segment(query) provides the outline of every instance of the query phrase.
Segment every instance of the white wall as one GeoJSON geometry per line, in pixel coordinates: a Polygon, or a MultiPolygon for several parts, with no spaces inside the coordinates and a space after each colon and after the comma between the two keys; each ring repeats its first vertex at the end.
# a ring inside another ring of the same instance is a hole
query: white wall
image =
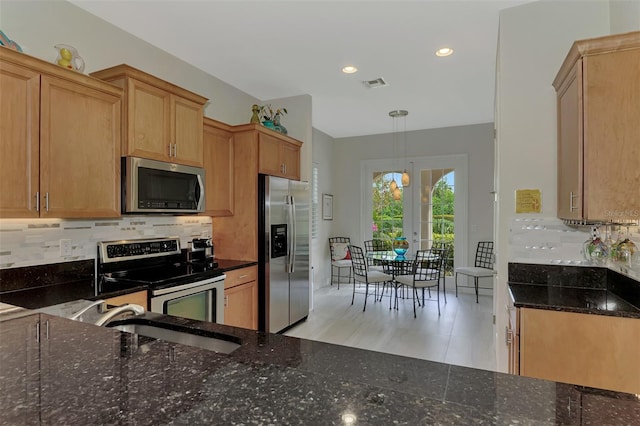
{"type": "Polygon", "coordinates": [[[515,189],[536,189],[542,190],[542,211],[538,217],[556,217],[556,151],[557,147],[556,126],[556,95],[551,83],[574,40],[606,35],[610,33],[609,2],[580,2],[546,1],[531,3],[503,10],[500,16],[496,122],[497,134],[496,157],[496,180],[498,195],[496,214],[496,245],[498,274],[495,283],[494,309],[496,316],[496,333],[498,370],[503,371],[507,370],[507,354],[503,333],[508,320],[504,307],[508,300],[507,282],[507,264],[512,255],[509,250],[509,228],[515,216],[515,189]]]}
{"type": "MultiPolygon", "coordinates": [[[[474,125],[422,130],[407,132],[406,157],[439,156],[458,154],[467,154],[469,168],[468,225],[468,244],[467,259],[472,259],[475,253],[475,243],[480,240],[491,239],[493,235],[493,173],[494,165],[493,142],[493,123],[485,123],[474,125]]],[[[333,151],[332,166],[334,197],[334,235],[348,236],[354,241],[362,245],[360,196],[361,190],[360,173],[362,160],[367,160],[393,158],[393,134],[382,134],[336,139],[333,151]]]]}
{"type": "Polygon", "coordinates": [[[328,242],[328,238],[333,236],[332,230],[335,221],[322,220],[322,193],[333,193],[334,185],[332,167],[334,144],[334,140],[328,135],[314,128],[313,135],[313,165],[318,168],[318,207],[317,220],[318,226],[316,239],[311,242],[313,255],[312,264],[314,271],[314,285],[315,289],[329,285],[330,281],[330,259],[328,242]]]}
{"type": "Polygon", "coordinates": [[[610,28],[611,34],[624,33],[624,32],[637,31],[640,26],[640,0],[610,0],[610,28]]]}

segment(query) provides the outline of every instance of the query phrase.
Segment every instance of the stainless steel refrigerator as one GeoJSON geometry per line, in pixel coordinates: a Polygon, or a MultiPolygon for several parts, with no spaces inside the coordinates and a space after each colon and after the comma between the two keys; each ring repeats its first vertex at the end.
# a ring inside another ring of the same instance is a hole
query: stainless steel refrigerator
{"type": "Polygon", "coordinates": [[[274,333],[282,332],[297,323],[306,319],[309,312],[309,290],[310,286],[309,267],[309,204],[310,196],[309,183],[263,175],[259,175],[259,201],[258,205],[259,255],[259,329],[274,333]]]}

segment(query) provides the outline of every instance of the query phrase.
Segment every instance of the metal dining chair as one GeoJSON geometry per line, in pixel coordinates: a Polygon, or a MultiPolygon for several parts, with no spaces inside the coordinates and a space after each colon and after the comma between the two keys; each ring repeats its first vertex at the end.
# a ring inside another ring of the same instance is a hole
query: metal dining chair
{"type": "Polygon", "coordinates": [[[374,300],[377,300],[377,289],[379,284],[383,284],[392,281],[393,277],[390,275],[379,271],[369,270],[364,253],[361,247],[352,245],[348,245],[351,255],[354,282],[352,300],[351,304],[353,305],[355,296],[355,281],[365,283],[365,297],[363,311],[363,313],[366,309],[367,298],[369,294],[369,284],[375,285],[374,300]]]}
{"type": "Polygon", "coordinates": [[[413,268],[412,274],[395,276],[396,283],[412,289],[413,297],[414,318],[416,318],[416,303],[424,307],[424,294],[422,304],[420,304],[420,300],[417,296],[417,289],[429,289],[435,287],[438,307],[438,313],[440,316],[440,293],[439,289],[443,263],[446,250],[442,249],[428,249],[417,251],[413,264],[413,268]]]}
{"type": "Polygon", "coordinates": [[[478,303],[478,293],[479,287],[478,282],[479,278],[486,277],[493,277],[494,273],[493,268],[494,263],[493,242],[491,241],[480,241],[477,246],[475,258],[475,262],[473,267],[459,267],[455,268],[455,275],[456,297],[458,297],[458,274],[461,274],[473,277],[476,297],[476,303],[478,303]]]}
{"type": "Polygon", "coordinates": [[[340,284],[341,271],[346,269],[348,273],[349,282],[352,282],[352,265],[349,251],[348,250],[348,246],[350,243],[350,237],[332,237],[328,238],[331,258],[331,285],[333,285],[334,279],[337,276],[337,285],[339,290],[340,284]]]}

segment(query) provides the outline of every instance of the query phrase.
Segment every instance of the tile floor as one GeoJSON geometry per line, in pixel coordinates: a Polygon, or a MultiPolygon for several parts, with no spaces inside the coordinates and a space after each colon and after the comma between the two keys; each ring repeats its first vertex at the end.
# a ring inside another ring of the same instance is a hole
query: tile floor
{"type": "Polygon", "coordinates": [[[285,335],[347,346],[482,369],[496,371],[495,346],[492,320],[493,312],[492,296],[480,296],[479,303],[475,304],[475,295],[462,293],[456,298],[454,293],[448,293],[446,305],[441,294],[441,316],[438,316],[436,301],[427,301],[425,308],[417,307],[417,319],[413,317],[412,299],[399,299],[399,310],[389,310],[389,297],[385,295],[382,302],[375,303],[372,295],[368,296],[366,312],[362,311],[364,300],[364,287],[356,289],[355,304],[351,306],[352,286],[341,284],[339,291],[336,285],[318,289],[314,294],[314,309],[306,321],[288,331],[285,335]]]}

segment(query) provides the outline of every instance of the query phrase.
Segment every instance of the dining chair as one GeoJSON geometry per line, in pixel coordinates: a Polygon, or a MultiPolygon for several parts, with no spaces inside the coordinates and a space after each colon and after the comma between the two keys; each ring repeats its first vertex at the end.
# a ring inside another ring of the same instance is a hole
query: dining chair
{"type": "Polygon", "coordinates": [[[474,265],[473,267],[459,267],[455,268],[455,275],[456,297],[458,297],[458,274],[460,274],[473,277],[476,297],[476,303],[478,303],[478,279],[484,277],[492,277],[494,274],[493,268],[494,262],[493,241],[480,241],[477,246],[474,265]]]}
{"type": "Polygon", "coordinates": [[[451,272],[453,269],[453,259],[448,258],[452,255],[452,249],[451,245],[444,241],[434,241],[431,248],[436,249],[442,249],[446,250],[443,261],[441,275],[442,287],[442,291],[444,298],[444,302],[447,303],[446,284],[446,278],[447,272],[451,272]]]}
{"type": "Polygon", "coordinates": [[[353,305],[355,296],[355,281],[365,283],[365,296],[363,312],[366,310],[366,306],[369,288],[369,284],[375,285],[374,300],[377,300],[377,289],[379,284],[383,284],[392,281],[393,277],[390,275],[379,271],[369,270],[365,256],[362,248],[358,246],[349,245],[349,250],[351,254],[351,258],[354,282],[352,298],[351,304],[353,305]]]}
{"type": "MultiPolygon", "coordinates": [[[[375,252],[384,252],[391,251],[391,245],[387,242],[383,240],[379,239],[372,239],[364,241],[364,246],[366,254],[368,255],[375,252]]],[[[374,270],[384,272],[383,263],[379,260],[374,259],[367,257],[367,261],[370,270],[374,270]]]]}
{"type": "MultiPolygon", "coordinates": [[[[412,288],[413,300],[414,318],[416,318],[416,301],[419,306],[421,301],[417,296],[417,289],[428,289],[436,287],[436,292],[438,308],[438,313],[440,316],[440,293],[439,289],[440,283],[440,277],[442,270],[442,264],[446,254],[444,249],[428,249],[417,251],[413,263],[412,274],[395,276],[395,280],[397,284],[412,288]]],[[[421,306],[425,305],[424,294],[421,306]]]]}
{"type": "Polygon", "coordinates": [[[352,282],[352,265],[350,253],[348,249],[350,242],[350,237],[332,237],[328,238],[331,258],[331,285],[333,285],[334,279],[337,275],[337,280],[338,290],[340,287],[340,283],[341,271],[346,269],[348,272],[349,283],[352,282]]]}

